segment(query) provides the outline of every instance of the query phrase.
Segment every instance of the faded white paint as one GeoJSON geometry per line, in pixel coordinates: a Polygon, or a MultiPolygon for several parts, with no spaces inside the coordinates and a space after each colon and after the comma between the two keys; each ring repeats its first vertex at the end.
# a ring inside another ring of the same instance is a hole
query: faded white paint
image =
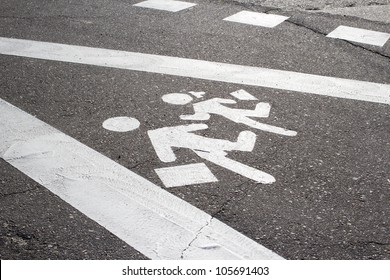
{"type": "Polygon", "coordinates": [[[192,164],[177,166],[155,169],[156,173],[167,188],[184,186],[198,184],[209,183],[214,182],[218,182],[218,180],[204,163],[195,163],[197,164],[192,164]]]}
{"type": "Polygon", "coordinates": [[[0,54],[10,55],[50,60],[108,67],[165,74],[239,84],[273,88],[348,99],[390,104],[390,85],[346,79],[264,68],[238,65],[158,55],[112,50],[43,42],[18,39],[4,38],[0,37],[0,54]]]}
{"type": "Polygon", "coordinates": [[[229,94],[236,98],[240,100],[258,100],[258,99],[246,91],[242,89],[235,91],[229,94]]]}
{"type": "Polygon", "coordinates": [[[171,94],[166,94],[162,96],[162,100],[167,103],[177,105],[184,105],[190,103],[193,99],[190,95],[186,94],[178,93],[169,93],[171,94]]]}
{"type": "Polygon", "coordinates": [[[203,98],[203,97],[205,94],[205,92],[198,92],[190,91],[189,93],[196,97],[197,98],[203,98]]]}
{"type": "Polygon", "coordinates": [[[388,41],[390,37],[389,33],[380,32],[369,30],[351,27],[341,25],[327,35],[327,37],[341,39],[360,43],[373,45],[382,47],[388,41]]]}
{"type": "Polygon", "coordinates": [[[149,137],[159,159],[164,162],[172,162],[176,160],[176,156],[172,148],[186,148],[191,150],[202,158],[222,167],[260,183],[269,184],[275,181],[274,177],[266,173],[237,162],[226,157],[226,151],[252,151],[256,141],[256,136],[253,132],[247,131],[240,132],[236,142],[220,139],[208,138],[191,132],[207,129],[209,127],[205,124],[193,124],[173,127],[166,127],[148,131],[149,137]]]}
{"type": "Polygon", "coordinates": [[[0,156],[7,162],[104,227],[149,258],[159,259],[281,259],[281,257],[226,225],[147,180],[45,123],[0,99],[0,156]]]}
{"type": "Polygon", "coordinates": [[[272,28],[278,25],[288,19],[290,17],[280,16],[282,15],[268,14],[263,13],[248,11],[242,11],[223,19],[226,21],[228,21],[246,24],[258,26],[272,28]]]}
{"type": "Polygon", "coordinates": [[[173,12],[177,12],[191,7],[196,5],[197,4],[192,3],[170,0],[148,0],[136,4],[132,6],[136,6],[146,8],[161,10],[173,12]]]}
{"type": "Polygon", "coordinates": [[[116,132],[126,132],[134,130],[140,127],[140,123],[137,119],[124,116],[121,117],[116,117],[110,118],[104,121],[102,125],[105,129],[116,132]]]}
{"type": "Polygon", "coordinates": [[[203,101],[193,104],[195,114],[191,115],[184,115],[180,116],[181,119],[186,120],[208,120],[211,114],[218,115],[236,123],[243,124],[256,129],[287,136],[293,136],[297,135],[297,132],[274,126],[267,124],[261,123],[250,118],[252,117],[259,118],[265,118],[269,116],[271,106],[267,103],[258,103],[255,109],[251,110],[231,108],[222,104],[236,104],[236,100],[217,98],[207,100],[203,101]]]}

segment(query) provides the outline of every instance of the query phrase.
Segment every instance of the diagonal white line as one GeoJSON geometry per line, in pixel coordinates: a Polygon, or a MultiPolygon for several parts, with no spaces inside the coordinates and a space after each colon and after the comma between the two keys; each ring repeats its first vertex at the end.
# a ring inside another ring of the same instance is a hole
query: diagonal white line
{"type": "Polygon", "coordinates": [[[86,47],[26,40],[5,38],[0,37],[0,54],[10,55],[42,59],[125,69],[131,70],[165,74],[247,85],[266,87],[335,97],[380,103],[390,104],[390,85],[377,83],[323,76],[287,71],[214,62],[158,55],[86,47]]]}
{"type": "Polygon", "coordinates": [[[25,112],[0,99],[0,156],[16,168],[110,231],[146,256],[154,259],[283,259],[281,257],[259,244],[246,237],[223,223],[166,191],[142,177],[25,112]]]}

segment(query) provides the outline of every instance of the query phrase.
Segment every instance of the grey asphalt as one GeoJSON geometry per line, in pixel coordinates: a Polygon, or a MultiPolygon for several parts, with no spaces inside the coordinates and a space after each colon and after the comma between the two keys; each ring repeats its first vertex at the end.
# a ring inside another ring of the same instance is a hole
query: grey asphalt
{"type": "MultiPolygon", "coordinates": [[[[228,153],[232,158],[273,175],[277,181],[271,185],[257,184],[220,167],[207,163],[220,182],[168,189],[172,193],[210,214],[247,236],[288,259],[390,259],[390,111],[388,105],[334,98],[279,90],[108,68],[0,55],[0,97],[44,121],[155,183],[163,186],[153,169],[202,161],[188,150],[177,150],[178,161],[171,164],[163,164],[156,155],[146,133],[150,129],[184,124],[177,116],[192,113],[190,106],[178,107],[164,103],[161,98],[164,94],[174,92],[205,91],[208,97],[226,97],[228,93],[242,88],[273,107],[267,123],[297,131],[298,135],[293,138],[260,132],[254,151],[228,153]],[[139,130],[122,134],[104,130],[100,124],[108,118],[123,115],[135,117],[142,123],[139,130]]],[[[176,13],[133,7],[138,1],[63,1],[59,2],[2,0],[0,14],[0,36],[223,62],[390,84],[390,42],[381,48],[324,37],[340,24],[390,33],[390,25],[354,17],[281,10],[271,11],[291,18],[273,29],[262,28],[221,21],[226,17],[244,9],[267,12],[270,8],[220,1],[195,0],[198,6],[176,13]]],[[[0,259],[143,259],[142,255],[5,162],[1,160],[0,215],[0,259]]],[[[245,127],[214,116],[208,123],[209,130],[199,133],[208,137],[234,140],[245,127]]],[[[254,103],[246,102],[246,108],[252,108],[254,103]]]]}
{"type": "Polygon", "coordinates": [[[343,8],[374,7],[390,5],[390,1],[388,0],[330,0],[224,0],[224,2],[233,2],[242,4],[257,5],[267,7],[279,8],[287,10],[317,10],[339,8],[343,8]]]}
{"type": "Polygon", "coordinates": [[[379,0],[375,1],[367,0],[316,0],[312,1],[302,0],[225,0],[225,2],[238,3],[247,7],[259,6],[266,7],[271,10],[279,10],[290,11],[299,10],[340,15],[345,16],[361,18],[376,22],[390,23],[390,0],[379,0]]]}

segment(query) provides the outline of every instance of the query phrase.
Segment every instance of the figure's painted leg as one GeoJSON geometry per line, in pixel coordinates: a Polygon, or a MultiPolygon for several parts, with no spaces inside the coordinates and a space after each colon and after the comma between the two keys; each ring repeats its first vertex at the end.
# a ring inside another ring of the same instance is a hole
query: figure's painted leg
{"type": "Polygon", "coordinates": [[[286,136],[296,136],[297,134],[297,132],[295,131],[289,130],[279,127],[266,124],[258,122],[254,120],[247,118],[242,118],[241,120],[240,118],[240,123],[244,124],[250,127],[268,132],[269,132],[286,136]]]}
{"type": "Polygon", "coordinates": [[[275,182],[275,178],[271,175],[262,171],[256,169],[243,164],[233,160],[226,157],[222,154],[205,152],[199,151],[194,151],[198,156],[213,163],[245,177],[255,181],[259,183],[266,184],[270,184],[275,182]]]}

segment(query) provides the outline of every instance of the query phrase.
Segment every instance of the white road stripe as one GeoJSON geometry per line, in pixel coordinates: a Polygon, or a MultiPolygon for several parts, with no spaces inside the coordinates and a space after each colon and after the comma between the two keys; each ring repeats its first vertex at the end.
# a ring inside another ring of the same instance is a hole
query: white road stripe
{"type": "Polygon", "coordinates": [[[176,12],[192,7],[196,5],[195,3],[191,3],[179,1],[167,0],[150,0],[139,3],[132,5],[134,6],[153,9],[168,11],[172,12],[176,12]]]}
{"type": "Polygon", "coordinates": [[[327,37],[341,39],[360,43],[373,45],[381,47],[385,45],[385,44],[390,38],[390,34],[388,33],[379,32],[365,29],[355,28],[341,25],[327,35],[327,37]]]}
{"type": "Polygon", "coordinates": [[[275,27],[289,18],[284,16],[271,14],[261,13],[249,11],[242,11],[223,19],[226,21],[229,21],[239,23],[258,26],[271,28],[275,27]]]}
{"type": "Polygon", "coordinates": [[[21,110],[0,99],[0,154],[3,159],[28,176],[48,189],[148,257],[154,259],[279,259],[281,257],[200,210],[196,208],[90,148],[21,110]]]}
{"type": "Polygon", "coordinates": [[[279,70],[222,63],[191,59],[122,51],[43,42],[5,38],[0,37],[0,54],[76,63],[148,72],[165,74],[232,83],[273,88],[321,95],[380,103],[390,104],[390,85],[324,76],[279,70]]]}

